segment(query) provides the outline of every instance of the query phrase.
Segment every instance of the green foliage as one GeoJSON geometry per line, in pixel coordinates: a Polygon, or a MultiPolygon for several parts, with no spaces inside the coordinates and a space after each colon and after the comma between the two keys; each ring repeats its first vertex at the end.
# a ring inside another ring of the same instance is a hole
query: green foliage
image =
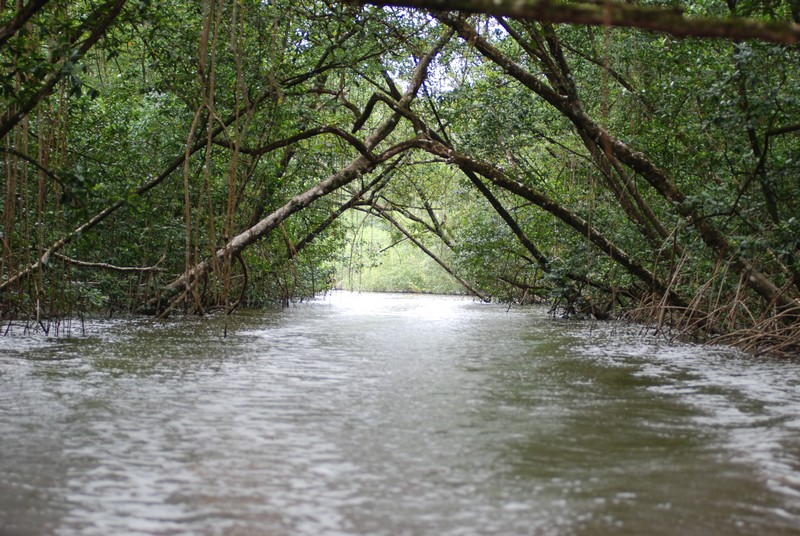
{"type": "MultiPolygon", "coordinates": [[[[351,221],[352,228],[347,237],[347,245],[343,255],[336,265],[336,287],[351,291],[453,294],[464,294],[464,289],[455,281],[432,259],[407,240],[399,236],[383,222],[370,217],[364,220],[354,217],[351,221]]],[[[441,249],[436,253],[449,261],[449,256],[445,250],[441,249]]]]}
{"type": "MultiPolygon", "coordinates": [[[[549,207],[493,186],[489,189],[546,261],[538,260],[451,159],[425,154],[423,143],[298,212],[243,252],[249,275],[244,306],[304,299],[337,283],[361,290],[464,292],[463,288],[408,237],[431,251],[466,284],[500,301],[554,300],[573,289],[588,301],[605,293],[646,300],[658,285],[628,268],[573,223],[578,220],[695,305],[716,311],[719,301],[747,298],[735,266],[748,264],[780,287],[797,289],[800,278],[800,155],[800,61],[798,48],[747,41],[679,39],[633,30],[562,26],[476,17],[470,19],[479,35],[557,97],[544,98],[480,52],[475,43],[452,38],[429,67],[429,77],[391,135],[372,152],[378,156],[394,144],[424,136],[421,123],[454,150],[548,199],[549,207]],[[643,168],[621,161],[598,136],[580,128],[585,117],[663,173],[682,201],[670,200],[643,168]],[[355,201],[357,215],[327,221],[356,191],[381,174],[386,176],[355,201]],[[701,223],[714,227],[728,243],[713,244],[698,230],[701,223]]],[[[445,24],[420,11],[363,7],[314,0],[228,3],[129,2],[93,48],[81,56],[74,52],[100,22],[95,3],[53,0],[0,49],[0,98],[4,112],[34,104],[4,139],[1,283],[12,280],[62,237],[70,237],[58,252],[82,264],[53,255],[28,279],[3,294],[2,317],[89,310],[150,310],[168,284],[249,228],[348,166],[360,154],[353,140],[328,132],[310,137],[297,135],[321,127],[349,133],[362,144],[396,110],[372,95],[389,98],[405,90],[419,60],[441,36],[445,24]],[[91,265],[156,269],[116,271],[91,265]],[[115,206],[88,229],[80,227],[115,206]],[[352,127],[374,105],[359,130],[352,127]]],[[[215,264],[183,307],[189,311],[231,304],[231,276],[215,264]]],[[[738,1],[735,14],[767,20],[788,19],[787,3],[738,1]]],[[[693,16],[728,16],[730,3],[704,0],[687,6],[693,16]]],[[[769,309],[747,301],[754,317],[769,309]]]]}

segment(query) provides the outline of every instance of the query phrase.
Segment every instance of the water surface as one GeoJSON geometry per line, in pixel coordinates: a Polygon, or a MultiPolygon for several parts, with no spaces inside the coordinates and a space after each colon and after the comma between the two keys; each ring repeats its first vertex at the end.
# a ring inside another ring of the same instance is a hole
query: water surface
{"type": "Polygon", "coordinates": [[[539,308],[518,309],[477,303],[465,298],[339,293],[282,310],[239,313],[229,321],[229,337],[223,338],[223,318],[94,322],[81,337],[51,339],[17,333],[0,341],[0,531],[1,535],[216,534],[316,535],[321,534],[683,534],[800,534],[800,362],[754,358],[726,350],[657,343],[633,326],[552,320],[539,308]]]}

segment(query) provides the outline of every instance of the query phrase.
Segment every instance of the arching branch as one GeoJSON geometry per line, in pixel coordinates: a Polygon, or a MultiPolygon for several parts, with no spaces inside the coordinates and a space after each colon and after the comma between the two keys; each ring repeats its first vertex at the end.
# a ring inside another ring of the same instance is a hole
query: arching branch
{"type": "MultiPolygon", "coordinates": [[[[415,147],[415,140],[396,144],[373,158],[368,158],[361,154],[337,172],[329,176],[307,190],[297,195],[254,225],[232,238],[211,257],[198,263],[186,271],[166,287],[161,297],[152,301],[150,305],[159,306],[162,299],[171,300],[168,310],[173,308],[186,295],[186,291],[195,280],[212,270],[215,262],[229,256],[238,254],[265,236],[292,215],[306,208],[319,199],[363,176],[375,170],[380,164],[391,160],[400,154],[415,147]]],[[[397,104],[402,108],[407,108],[416,96],[427,75],[429,65],[455,33],[449,29],[423,58],[419,60],[407,90],[397,104]]],[[[383,121],[363,142],[368,151],[375,148],[393,132],[400,122],[400,115],[396,113],[383,121]]]]}
{"type": "Polygon", "coordinates": [[[161,272],[166,270],[158,267],[158,264],[164,260],[166,256],[162,256],[162,257],[157,264],[153,266],[139,267],[119,266],[108,263],[83,261],[69,257],[59,253],[55,253],[54,256],[62,260],[68,264],[82,268],[95,269],[100,269],[118,272],[132,272],[136,273],[149,272],[161,272]]]}
{"type": "Polygon", "coordinates": [[[497,186],[530,201],[543,210],[549,213],[588,239],[605,254],[659,294],[667,295],[671,303],[680,306],[685,306],[685,300],[657,276],[607,238],[588,222],[544,194],[509,177],[501,170],[489,164],[475,160],[438,142],[430,140],[419,140],[420,148],[437,155],[458,166],[463,170],[469,170],[485,178],[497,186]]]}

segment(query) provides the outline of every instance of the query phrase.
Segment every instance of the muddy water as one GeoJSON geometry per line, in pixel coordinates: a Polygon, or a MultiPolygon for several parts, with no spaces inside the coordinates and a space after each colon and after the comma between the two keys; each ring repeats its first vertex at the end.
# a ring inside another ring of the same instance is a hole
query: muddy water
{"type": "Polygon", "coordinates": [[[540,309],[509,309],[460,298],[342,293],[282,310],[238,313],[230,322],[228,338],[223,338],[223,319],[102,321],[86,325],[84,335],[55,339],[24,335],[18,328],[0,341],[0,534],[106,535],[111,534],[258,534],[281,535],[360,534],[683,534],[800,534],[800,362],[759,359],[717,349],[659,344],[632,327],[553,320],[540,309]]]}

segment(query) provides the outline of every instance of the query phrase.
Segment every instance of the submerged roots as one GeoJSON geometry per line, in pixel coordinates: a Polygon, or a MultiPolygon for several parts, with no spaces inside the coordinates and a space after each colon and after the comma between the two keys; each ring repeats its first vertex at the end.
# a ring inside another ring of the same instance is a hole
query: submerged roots
{"type": "Polygon", "coordinates": [[[787,311],[761,320],[750,327],[737,330],[715,338],[713,342],[717,344],[724,344],[734,346],[750,352],[787,356],[800,356],[800,322],[797,311],[787,311]]]}
{"type": "Polygon", "coordinates": [[[787,357],[800,357],[800,310],[796,309],[779,312],[772,311],[764,313],[759,317],[755,317],[743,302],[737,301],[709,312],[697,307],[680,307],[668,306],[658,299],[652,297],[624,313],[623,318],[629,321],[639,323],[653,329],[654,333],[672,340],[687,340],[712,345],[723,345],[737,348],[750,353],[787,357]]]}

